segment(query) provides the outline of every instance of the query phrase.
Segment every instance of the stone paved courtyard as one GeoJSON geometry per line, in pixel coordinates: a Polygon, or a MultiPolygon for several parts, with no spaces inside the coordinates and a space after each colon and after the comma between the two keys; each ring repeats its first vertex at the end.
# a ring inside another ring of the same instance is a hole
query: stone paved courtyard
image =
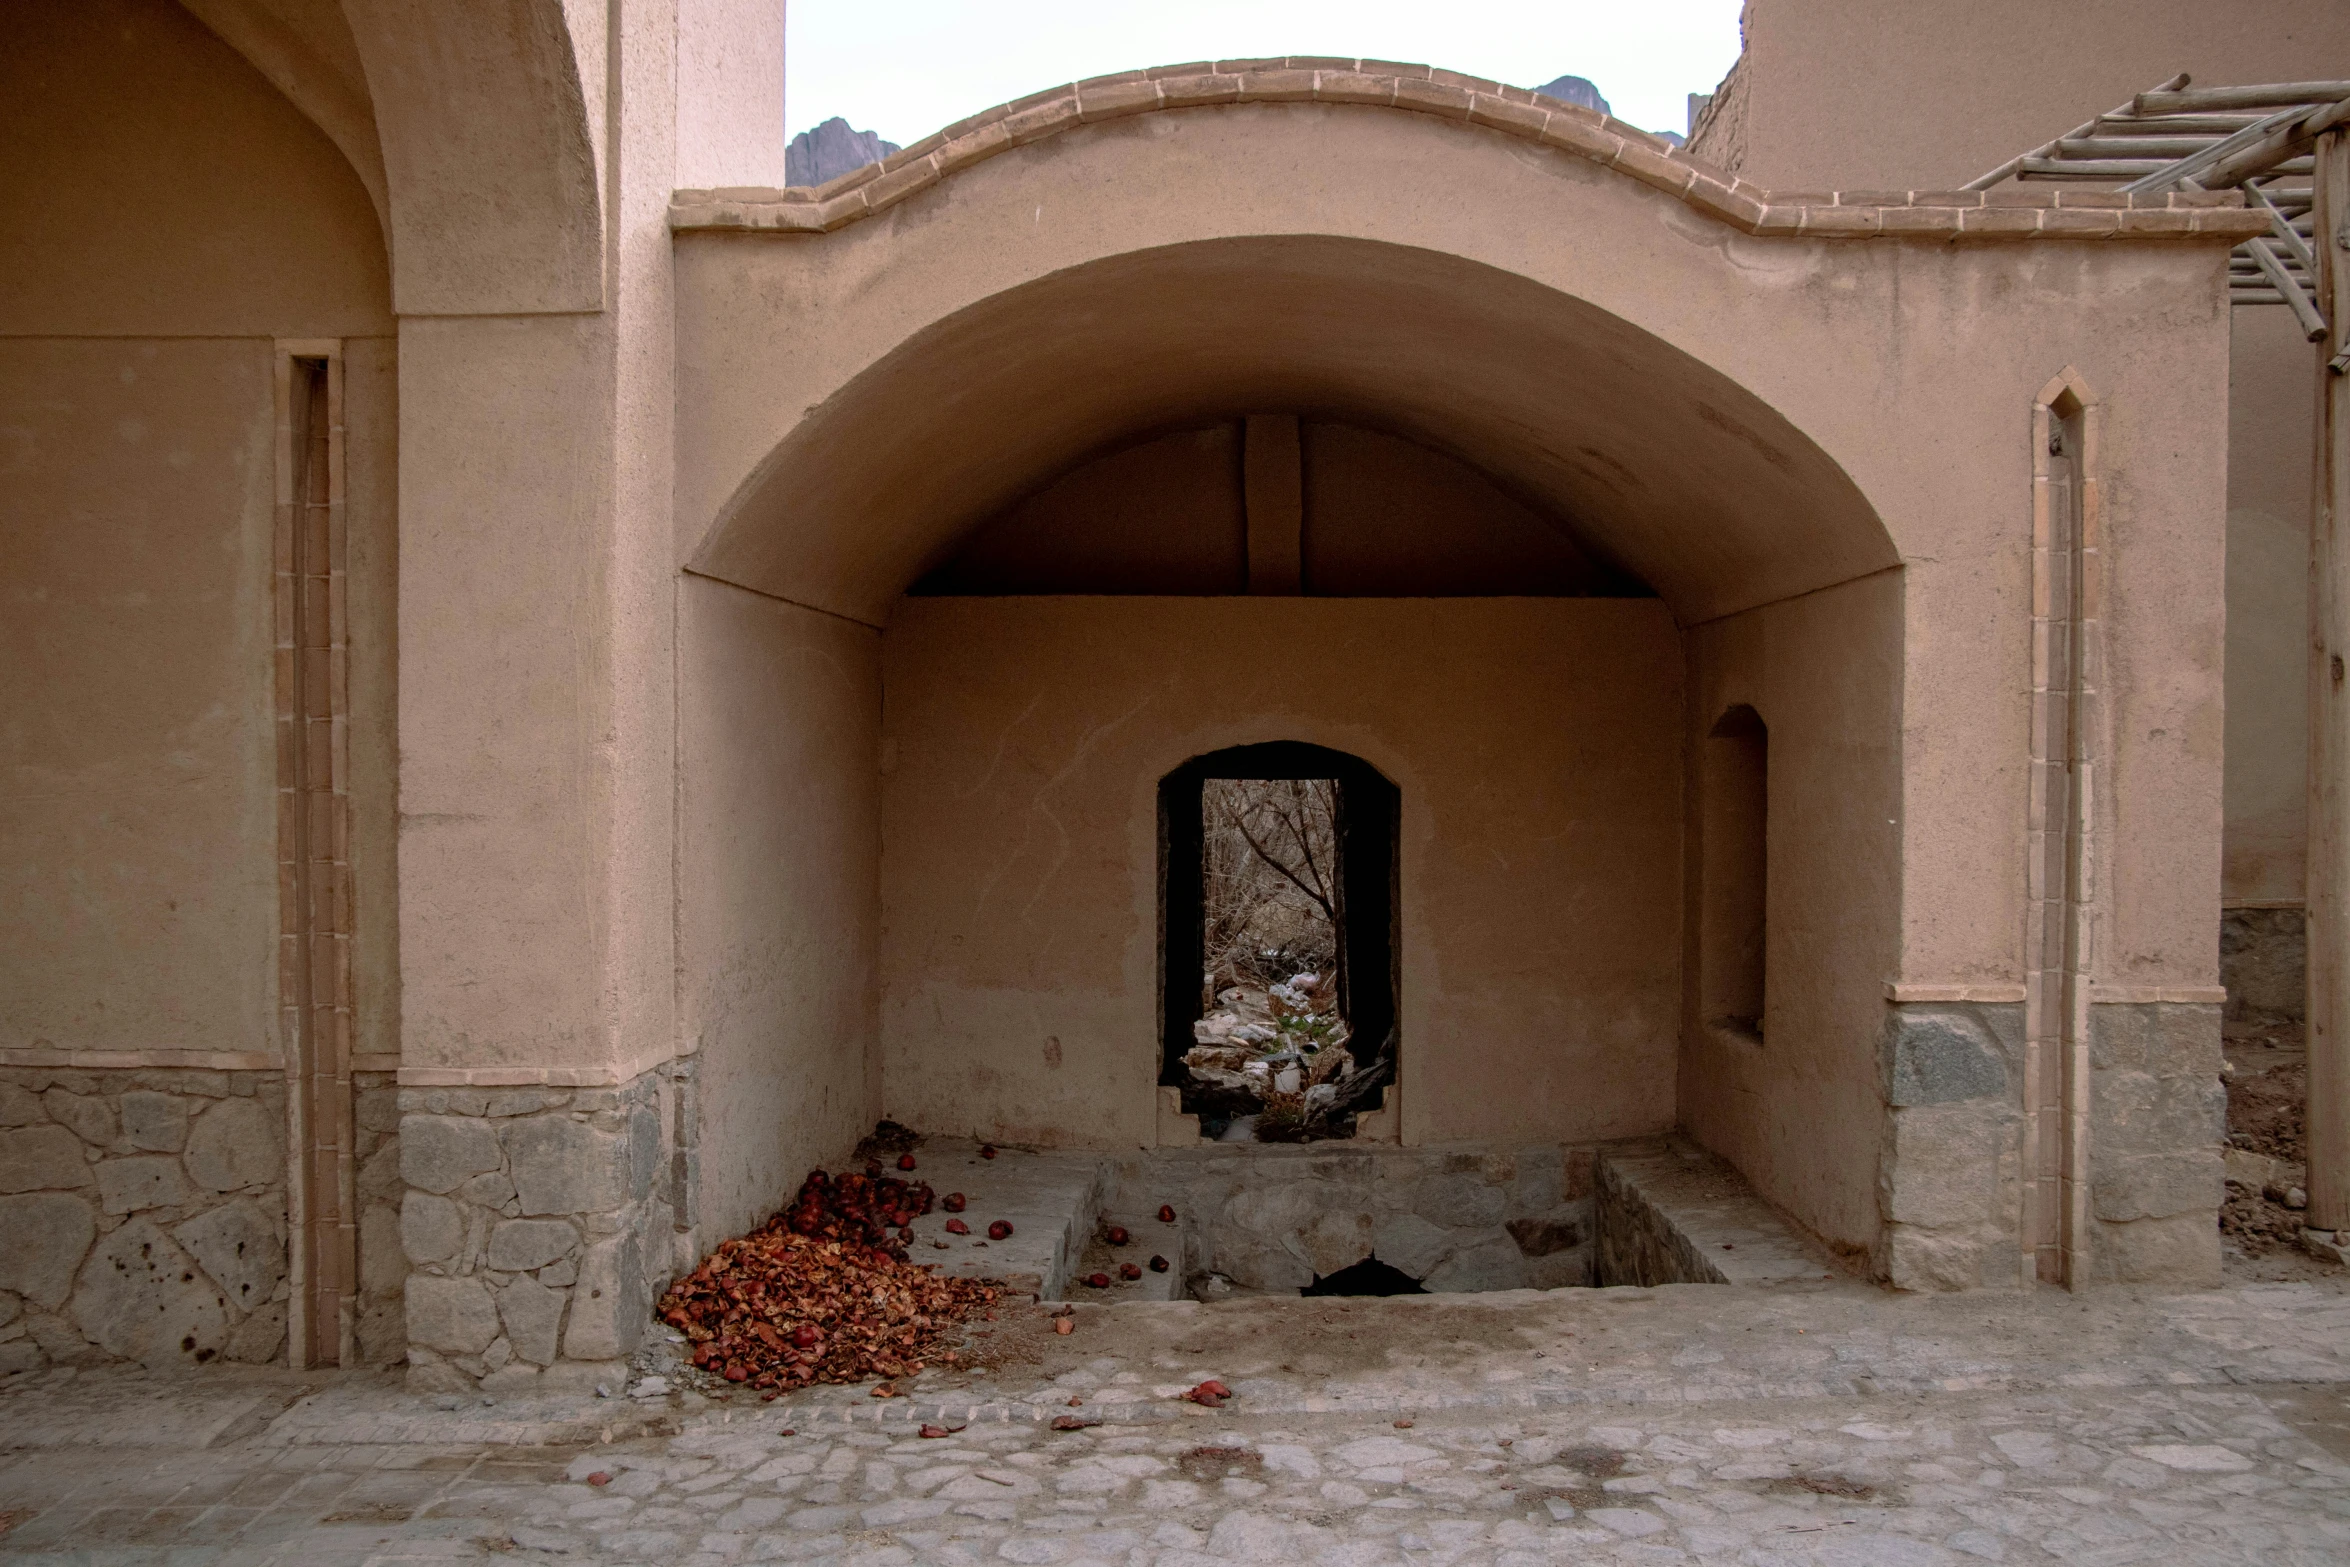
{"type": "Polygon", "coordinates": [[[408,1393],[395,1379],[238,1370],[174,1380],[118,1371],[48,1371],[0,1390],[0,1559],[10,1563],[382,1563],[481,1559],[688,1564],[765,1561],[865,1563],[1533,1563],[2339,1563],[2350,1557],[2350,1298],[2337,1279],[2192,1294],[1903,1298],[1847,1287],[1788,1292],[1679,1287],[1462,1298],[1080,1309],[1074,1334],[1051,1336],[1041,1307],[1008,1312],[998,1363],[882,1401],[858,1387],[775,1404],[670,1392],[499,1401],[408,1393]],[[1214,1412],[1169,1395],[1211,1373],[1239,1395],[1214,1412]],[[1353,1365],[1317,1360],[1351,1334],[1353,1365]]]}

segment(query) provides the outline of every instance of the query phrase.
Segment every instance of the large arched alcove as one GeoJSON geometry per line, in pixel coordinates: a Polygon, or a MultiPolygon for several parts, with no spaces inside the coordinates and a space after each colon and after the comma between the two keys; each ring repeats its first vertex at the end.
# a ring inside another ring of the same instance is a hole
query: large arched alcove
{"type": "Polygon", "coordinates": [[[693,571],[878,625],[896,598],[969,529],[1049,476],[1133,433],[1257,409],[1294,409],[1383,426],[1459,458],[1581,522],[1604,554],[1663,595],[1684,622],[1702,621],[1891,567],[1899,557],[1871,505],[1834,459],[1749,389],[1628,320],[1523,276],[1439,251],[1328,236],[1275,236],[1202,242],[1110,257],[1010,289],[919,330],[798,421],[729,501],[689,560],[693,571]]]}
{"type": "MultiPolygon", "coordinates": [[[[1188,758],[1281,738],[1362,756],[1399,783],[1401,1135],[1406,1142],[1517,1144],[1655,1133],[1686,1120],[1688,694],[1693,684],[1790,714],[1773,762],[1810,785],[1801,845],[1776,852],[1773,885],[1828,905],[1855,891],[1842,934],[1773,921],[1772,1061],[1700,1065],[1710,1139],[1761,1166],[1790,1156],[1797,1104],[1832,1117],[1871,1088],[1872,1058],[1839,1012],[1898,912],[1832,830],[1892,816],[1897,787],[1900,557],[1872,505],[1823,447],[1740,381],[1609,309],[1461,255],[1342,236],[1243,236],[1114,255],[1012,287],[916,329],[785,428],[691,549],[684,623],[687,952],[775,953],[785,975],[772,1006],[746,996],[742,956],[702,1008],[705,1061],[753,1102],[779,1081],[814,1082],[845,1124],[849,1102],[926,1129],[1070,1146],[1134,1146],[1185,1133],[1162,1119],[1160,779],[1188,758]],[[1466,589],[1417,585],[1405,525],[1400,567],[1271,592],[1100,542],[1191,525],[1249,550],[1250,432],[1266,418],[1349,434],[1330,451],[1411,450],[1459,509],[1515,519],[1466,589]],[[1151,487],[1169,443],[1205,474],[1225,464],[1238,499],[1151,487]],[[793,714],[817,714],[847,755],[779,737],[793,714]],[[865,1007],[869,1069],[839,1045],[865,1007]],[[841,909],[870,908],[869,938],[841,928],[841,909]],[[1084,569],[1030,572],[1059,548],[1084,569]]],[[[1875,1152],[1831,1150],[1832,1229],[1865,1236],[1875,1152]]]]}

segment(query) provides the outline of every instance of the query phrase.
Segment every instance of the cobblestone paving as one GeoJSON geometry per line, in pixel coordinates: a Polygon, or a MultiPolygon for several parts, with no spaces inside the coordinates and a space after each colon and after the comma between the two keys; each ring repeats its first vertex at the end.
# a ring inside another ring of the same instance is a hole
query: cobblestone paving
{"type": "MultiPolygon", "coordinates": [[[[1737,1361],[1749,1330],[1733,1325],[1721,1339],[1676,1338],[1677,1392],[1647,1384],[1639,1401],[1559,1407],[1451,1407],[1405,1417],[1333,1410],[1259,1413],[1135,1399],[1130,1359],[1097,1352],[944,1436],[917,1436],[893,1399],[852,1425],[833,1407],[620,1399],[529,1411],[413,1396],[382,1380],[164,1384],[97,1372],[0,1392],[0,1444],[39,1440],[0,1454],[0,1563],[146,1564],[497,1561],[719,1563],[1497,1563],[1970,1564],[1976,1562],[2342,1564],[2350,1550],[2350,1378],[2213,1380],[2191,1369],[2122,1386],[2093,1365],[2094,1385],[1780,1396],[1750,1386],[1726,1395],[1708,1373],[1737,1361]],[[1118,1418],[1063,1432],[1032,1416],[1048,1408],[1067,1419],[1118,1418]]],[[[2295,1285],[2296,1294],[2197,1296],[2197,1316],[2222,1337],[2270,1332],[2282,1299],[2330,1323],[2342,1295],[2295,1285]]],[[[1937,1349],[1995,1371],[1999,1345],[1942,1342],[1937,1349]]]]}

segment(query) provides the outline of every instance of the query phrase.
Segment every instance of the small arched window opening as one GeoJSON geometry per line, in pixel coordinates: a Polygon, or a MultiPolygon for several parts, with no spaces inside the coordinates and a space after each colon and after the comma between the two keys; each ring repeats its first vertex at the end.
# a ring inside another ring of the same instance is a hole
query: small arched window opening
{"type": "Polygon", "coordinates": [[[1768,730],[1752,706],[1737,705],[1724,712],[1703,741],[1700,783],[1700,1015],[1712,1026],[1761,1041],[1765,1010],[1768,788],[1768,730]]]}
{"type": "Polygon", "coordinates": [[[1184,1111],[1201,1116],[1203,1134],[1234,1140],[1300,1141],[1352,1135],[1355,1113],[1378,1106],[1384,1087],[1395,1082],[1398,1045],[1397,843],[1400,797],[1396,786],[1359,757],[1302,742],[1269,742],[1198,756],[1166,775],[1159,787],[1162,1059],[1161,1084],[1181,1089],[1184,1111]]]}

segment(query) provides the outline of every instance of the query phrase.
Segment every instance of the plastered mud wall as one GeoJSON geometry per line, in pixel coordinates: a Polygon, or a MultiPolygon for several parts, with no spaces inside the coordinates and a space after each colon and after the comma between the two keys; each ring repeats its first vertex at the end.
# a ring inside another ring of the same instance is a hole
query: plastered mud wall
{"type": "Polygon", "coordinates": [[[339,150],[247,63],[185,10],[164,0],[102,0],[87,6],[19,6],[0,14],[0,136],[11,148],[0,187],[0,425],[11,431],[7,481],[0,485],[0,666],[24,675],[0,687],[0,1050],[120,1066],[120,1051],[149,1062],[244,1069],[276,1059],[278,901],[273,700],[274,339],[338,340],[343,360],[358,1049],[386,1059],[398,1048],[393,729],[396,371],[384,244],[367,193],[339,150]]]}
{"type": "Polygon", "coordinates": [[[1704,1014],[1697,933],[1687,927],[1680,1088],[1681,1123],[1693,1139],[1736,1164],[1761,1194],[1830,1242],[1855,1250],[1875,1243],[1881,1221],[1873,1193],[1884,1102],[1875,1059],[1884,1006],[1884,979],[1898,962],[1901,894],[1903,573],[1891,572],[1691,629],[1689,646],[1688,896],[1701,905],[1701,753],[1709,730],[1732,706],[1750,706],[1767,728],[1766,984],[1760,1037],[1725,1032],[1704,1014]]]}
{"type": "Polygon", "coordinates": [[[1409,1144],[1590,1140],[1660,1131],[1674,1122],[1673,1048],[1679,1004],[1681,647],[1667,611],[1654,600],[972,599],[907,599],[884,635],[881,1011],[884,1114],[928,1130],[1066,1146],[1137,1147],[1157,1141],[1157,781],[1186,758],[1239,743],[1294,738],[1346,750],[1376,765],[1401,787],[1402,1138],[1409,1144]]]}
{"type": "Polygon", "coordinates": [[[757,1223],[785,1202],[811,1166],[842,1161],[881,1112],[876,1009],[879,926],[881,638],[879,631],[690,575],[681,582],[679,951],[683,972],[681,1029],[699,1066],[699,1146],[682,1154],[693,1166],[682,1186],[696,1206],[679,1218],[704,1249],[757,1223]]]}

